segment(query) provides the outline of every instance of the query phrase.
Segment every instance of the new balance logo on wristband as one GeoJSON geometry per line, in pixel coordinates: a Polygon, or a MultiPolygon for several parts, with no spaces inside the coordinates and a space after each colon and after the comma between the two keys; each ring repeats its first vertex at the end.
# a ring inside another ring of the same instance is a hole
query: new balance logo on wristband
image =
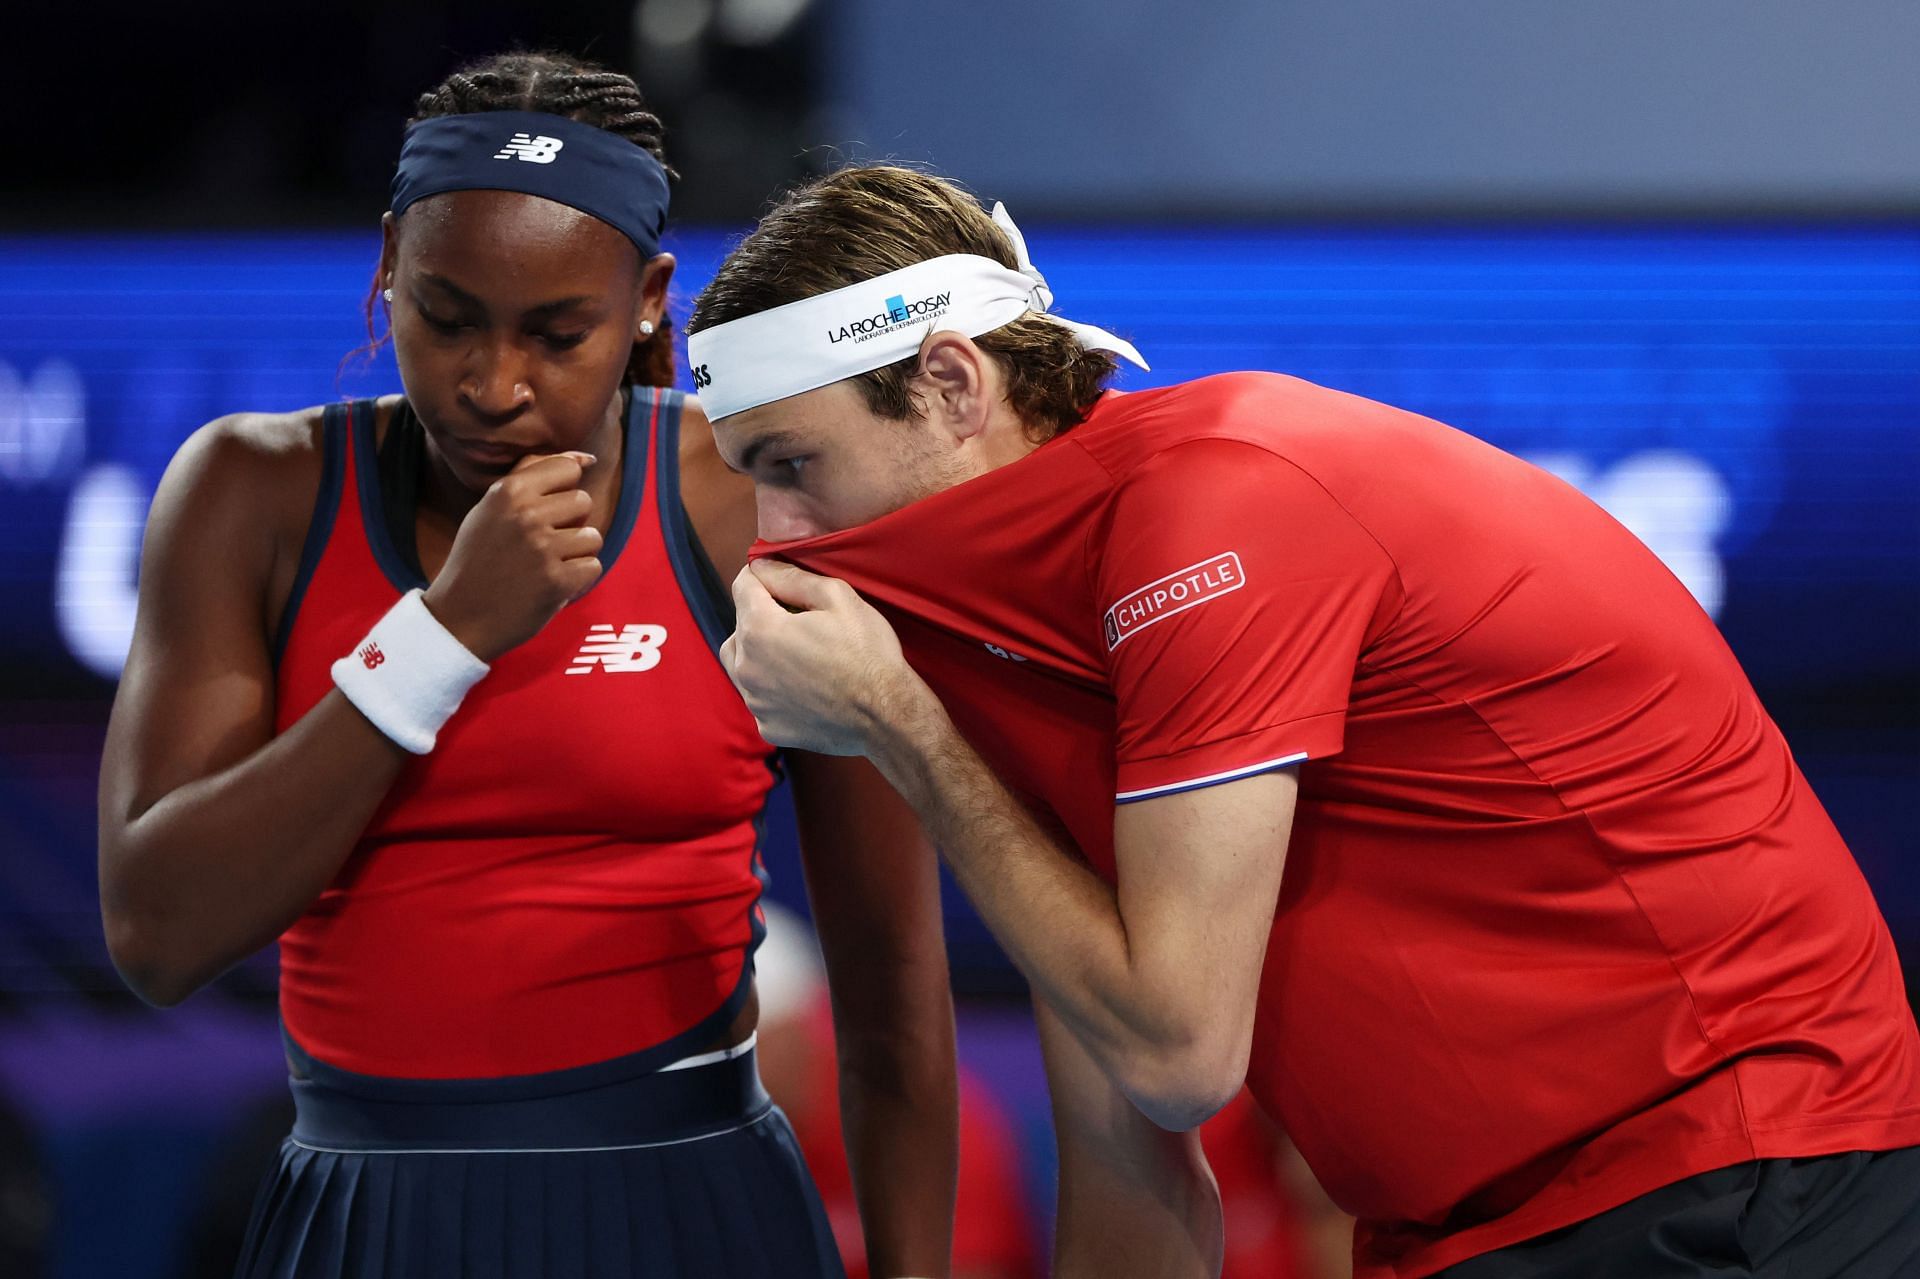
{"type": "Polygon", "coordinates": [[[373,670],[382,664],[385,660],[385,656],[377,644],[369,642],[360,649],[358,654],[367,670],[373,670]]]}
{"type": "Polygon", "coordinates": [[[527,162],[546,164],[552,164],[565,143],[560,139],[544,135],[531,135],[518,131],[493,158],[497,160],[516,159],[527,162]]]}
{"type": "Polygon", "coordinates": [[[661,648],[667,640],[666,627],[650,624],[629,624],[617,629],[608,623],[590,626],[588,634],[572,664],[563,672],[568,675],[583,675],[598,669],[610,674],[644,672],[657,666],[661,659],[661,648]]]}

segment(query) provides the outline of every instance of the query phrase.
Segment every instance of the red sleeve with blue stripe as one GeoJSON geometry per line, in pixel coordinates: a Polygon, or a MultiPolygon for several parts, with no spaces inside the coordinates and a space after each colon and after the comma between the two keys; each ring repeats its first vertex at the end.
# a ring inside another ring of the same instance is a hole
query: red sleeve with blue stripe
{"type": "Polygon", "coordinates": [[[1203,438],[1160,452],[1122,479],[1094,568],[1109,675],[1117,705],[1117,800],[1129,802],[1222,783],[1330,755],[1342,749],[1346,709],[1359,657],[1384,596],[1395,580],[1393,564],[1372,537],[1309,474],[1258,445],[1203,438]]]}

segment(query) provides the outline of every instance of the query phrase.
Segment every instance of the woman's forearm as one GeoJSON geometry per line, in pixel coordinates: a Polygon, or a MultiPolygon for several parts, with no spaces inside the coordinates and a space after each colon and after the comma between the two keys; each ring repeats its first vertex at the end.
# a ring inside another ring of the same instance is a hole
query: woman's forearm
{"type": "Polygon", "coordinates": [[[883,1035],[841,1036],[839,1083],[843,1133],[863,1223],[870,1273],[877,1279],[893,1276],[944,1277],[950,1266],[958,1158],[958,1101],[950,1004],[917,1011],[912,1025],[883,1035]]]}
{"type": "Polygon", "coordinates": [[[129,985],[150,1003],[173,1005],[279,935],[333,881],[408,757],[335,690],[291,728],[224,770],[175,788],[134,812],[101,812],[100,855],[102,913],[110,953],[129,985]]]}

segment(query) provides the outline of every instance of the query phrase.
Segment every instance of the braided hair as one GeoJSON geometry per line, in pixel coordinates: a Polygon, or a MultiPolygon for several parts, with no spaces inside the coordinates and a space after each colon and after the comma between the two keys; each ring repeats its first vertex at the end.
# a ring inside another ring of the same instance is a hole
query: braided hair
{"type": "MultiPolygon", "coordinates": [[[[671,178],[679,175],[665,162],[663,123],[648,107],[632,78],[585,60],[554,51],[501,53],[468,65],[419,97],[408,126],[435,117],[496,111],[528,111],[563,116],[622,136],[658,160],[671,178]]],[[[676,371],[671,318],[666,314],[650,339],[635,343],[624,380],[629,385],[672,386],[676,371]]],[[[374,335],[374,313],[381,292],[378,272],[366,304],[368,331],[376,347],[386,339],[374,335]]]]}

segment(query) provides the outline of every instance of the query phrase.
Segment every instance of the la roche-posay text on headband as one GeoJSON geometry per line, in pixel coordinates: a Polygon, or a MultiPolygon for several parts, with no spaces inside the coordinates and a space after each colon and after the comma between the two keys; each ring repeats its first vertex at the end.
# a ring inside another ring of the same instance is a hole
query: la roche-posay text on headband
{"type": "MultiPolygon", "coordinates": [[[[992,216],[1014,245],[1019,270],[976,254],[944,255],[855,284],[701,330],[687,338],[695,388],[711,421],[877,369],[915,355],[928,332],[949,331],[976,338],[1032,312],[1047,313],[1053,294],[1030,260],[1023,237],[1002,205],[996,204],[992,216]]],[[[1145,369],[1147,364],[1132,344],[1103,329],[1050,315],[1046,318],[1071,330],[1083,348],[1109,351],[1145,369]]]]}
{"type": "Polygon", "coordinates": [[[451,191],[485,189],[520,192],[555,201],[595,217],[627,235],[646,260],[657,254],[668,216],[669,192],[665,168],[648,152],[622,136],[564,117],[540,112],[498,111],[434,117],[408,127],[391,188],[390,211],[397,217],[421,198],[451,191]]]}

